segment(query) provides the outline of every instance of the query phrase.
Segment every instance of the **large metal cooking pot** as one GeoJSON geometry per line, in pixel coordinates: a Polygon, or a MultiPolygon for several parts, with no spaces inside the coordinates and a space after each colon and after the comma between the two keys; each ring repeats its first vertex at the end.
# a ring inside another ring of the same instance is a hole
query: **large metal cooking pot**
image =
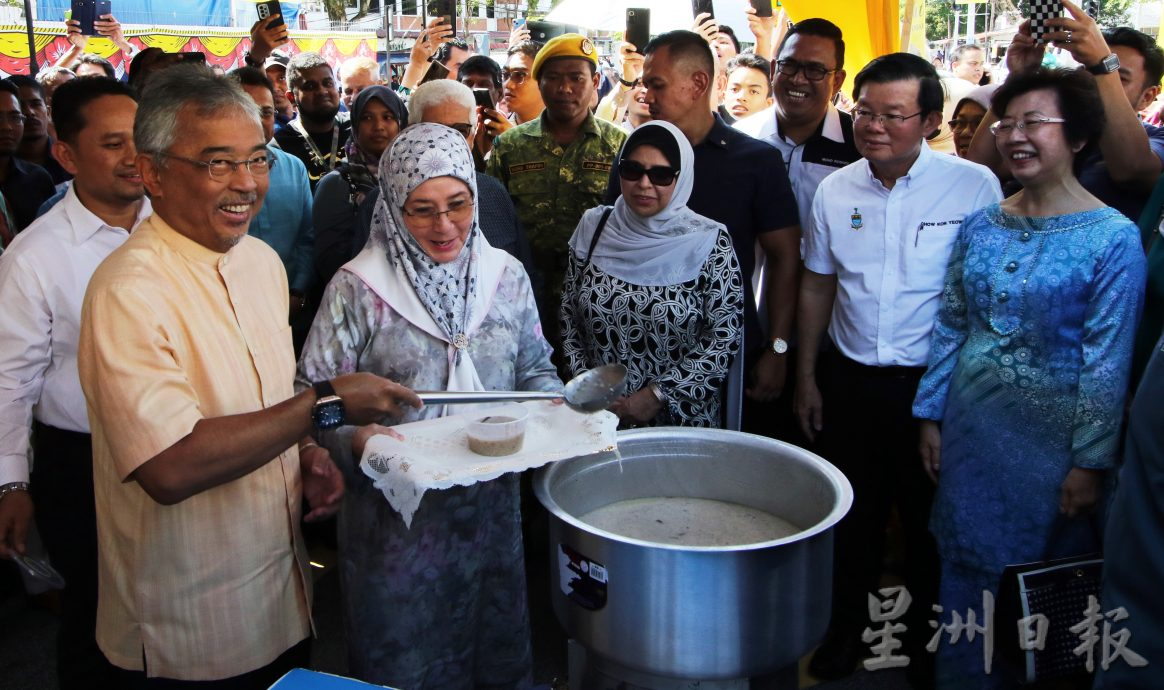
{"type": "Polygon", "coordinates": [[[534,479],[534,492],[550,513],[551,584],[554,611],[567,633],[595,654],[634,670],[676,678],[711,680],[750,677],[773,672],[794,663],[824,635],[831,611],[832,528],[850,510],[852,488],[840,471],[816,455],[786,443],[739,432],[683,428],[654,428],[619,433],[619,457],[609,453],[565,460],[541,469],[534,479]],[[725,501],[770,512],[804,529],[791,537],[760,543],[722,547],[676,546],[639,540],[603,531],[578,519],[593,510],[623,500],[655,497],[690,497],[725,501]]]}

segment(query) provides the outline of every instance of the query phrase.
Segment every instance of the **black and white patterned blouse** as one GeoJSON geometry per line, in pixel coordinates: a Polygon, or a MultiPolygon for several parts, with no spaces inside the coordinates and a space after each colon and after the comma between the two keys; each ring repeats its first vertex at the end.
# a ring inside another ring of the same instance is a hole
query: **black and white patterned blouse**
{"type": "Polygon", "coordinates": [[[696,279],[679,284],[663,286],[640,286],[612,277],[591,263],[587,265],[571,251],[564,285],[561,315],[564,333],[563,351],[573,376],[602,364],[621,363],[628,367],[627,396],[654,382],[662,388],[669,402],[649,425],[720,427],[721,389],[733,357],[739,348],[743,302],[742,276],[728,232],[721,229],[713,249],[696,279]]]}

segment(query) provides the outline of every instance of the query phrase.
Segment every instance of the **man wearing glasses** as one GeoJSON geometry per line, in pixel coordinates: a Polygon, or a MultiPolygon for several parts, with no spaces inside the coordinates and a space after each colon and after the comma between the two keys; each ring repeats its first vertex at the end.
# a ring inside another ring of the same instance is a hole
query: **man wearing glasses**
{"type": "Polygon", "coordinates": [[[805,254],[798,309],[800,344],[797,372],[796,409],[805,435],[819,442],[820,453],[844,472],[854,487],[854,504],[835,534],[833,611],[830,632],[809,667],[818,678],[846,676],[863,654],[861,632],[870,625],[867,598],[879,589],[885,531],[892,507],[896,504],[906,547],[904,580],[913,601],[906,615],[903,655],[909,657],[915,687],[931,687],[932,656],[923,649],[933,631],[928,624],[937,593],[938,559],[927,525],[934,488],[924,471],[918,451],[919,428],[911,413],[916,387],[928,363],[930,333],[938,311],[949,254],[965,216],[1002,198],[998,180],[986,167],[932,151],[924,140],[942,118],[943,90],[934,67],[923,58],[902,52],[873,59],[855,78],[854,141],[864,158],[837,171],[818,185],[805,235],[805,254]],[[834,348],[818,389],[817,359],[826,327],[834,348]]]}
{"type": "Polygon", "coordinates": [[[370,374],[345,375],[293,395],[295,368],[289,328],[286,274],[275,252],[246,232],[268,189],[269,161],[257,106],[237,84],[199,67],[178,66],[155,75],[134,124],[137,165],[155,211],[93,274],[82,311],[77,363],[92,425],[98,542],[99,596],[96,637],[103,654],[125,675],[117,687],[175,687],[172,681],[205,681],[207,687],[268,687],[290,668],[309,664],[311,582],[300,527],[301,505],[306,498],[309,521],[334,513],[343,492],[342,478],[327,453],[310,441],[313,422],[320,428],[363,423],[401,412],[397,399],[421,405],[407,389],[370,374]]]}
{"type": "Polygon", "coordinates": [[[840,28],[826,19],[813,18],[801,21],[790,28],[777,53],[773,83],[775,102],[772,106],[737,122],[736,129],[775,146],[783,156],[798,205],[801,227],[807,229],[814,194],[821,181],[827,176],[861,157],[854,145],[852,119],[850,115],[837,109],[831,102],[845,81],[846,73],[843,69],[845,46],[840,28]]]}
{"type": "MultiPolygon", "coordinates": [[[[833,106],[833,99],[845,81],[844,58],[845,46],[840,28],[826,19],[813,18],[804,20],[791,27],[778,49],[773,78],[774,105],[735,123],[736,129],[772,145],[781,152],[796,199],[801,229],[810,227],[812,201],[818,186],[825,177],[861,157],[855,147],[851,116],[833,106]]],[[[802,445],[806,442],[799,430],[792,407],[793,386],[788,385],[773,405],[763,408],[767,423],[777,438],[802,445]]],[[[787,380],[795,381],[796,346],[789,346],[787,380]]],[[[762,295],[760,312],[766,309],[762,295]]]]}
{"type": "MultiPolygon", "coordinates": [[[[532,41],[525,41],[509,48],[507,52],[507,60],[501,74],[503,85],[503,97],[502,102],[510,114],[510,124],[517,125],[537,119],[545,107],[536,79],[532,78],[532,66],[542,44],[532,41]]],[[[491,130],[492,134],[501,134],[505,128],[491,130]]]]}

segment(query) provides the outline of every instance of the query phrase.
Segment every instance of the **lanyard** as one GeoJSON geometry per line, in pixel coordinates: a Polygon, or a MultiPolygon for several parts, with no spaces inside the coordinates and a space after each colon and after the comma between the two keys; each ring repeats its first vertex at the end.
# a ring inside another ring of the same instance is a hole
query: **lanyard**
{"type": "Polygon", "coordinates": [[[325,159],[320,150],[315,143],[313,137],[307,132],[302,123],[301,118],[296,118],[291,124],[304,139],[313,157],[319,161],[321,166],[326,167],[327,170],[334,170],[337,163],[336,155],[338,151],[339,139],[339,128],[338,124],[333,124],[331,150],[329,159],[325,159]]]}

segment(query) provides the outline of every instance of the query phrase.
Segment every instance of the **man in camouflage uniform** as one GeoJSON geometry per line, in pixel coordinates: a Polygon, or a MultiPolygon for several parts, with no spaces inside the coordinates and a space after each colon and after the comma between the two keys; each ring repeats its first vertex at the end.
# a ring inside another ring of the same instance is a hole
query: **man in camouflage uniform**
{"type": "Polygon", "coordinates": [[[549,41],[537,55],[531,70],[546,106],[540,117],[504,132],[495,140],[493,153],[487,165],[487,173],[501,181],[507,188],[530,242],[534,263],[544,275],[544,286],[537,296],[546,337],[558,352],[560,343],[559,309],[569,241],[584,211],[601,204],[612,165],[627,135],[617,126],[594,117],[590,110],[591,99],[598,84],[597,53],[589,39],[577,34],[566,34],[549,41]]]}

